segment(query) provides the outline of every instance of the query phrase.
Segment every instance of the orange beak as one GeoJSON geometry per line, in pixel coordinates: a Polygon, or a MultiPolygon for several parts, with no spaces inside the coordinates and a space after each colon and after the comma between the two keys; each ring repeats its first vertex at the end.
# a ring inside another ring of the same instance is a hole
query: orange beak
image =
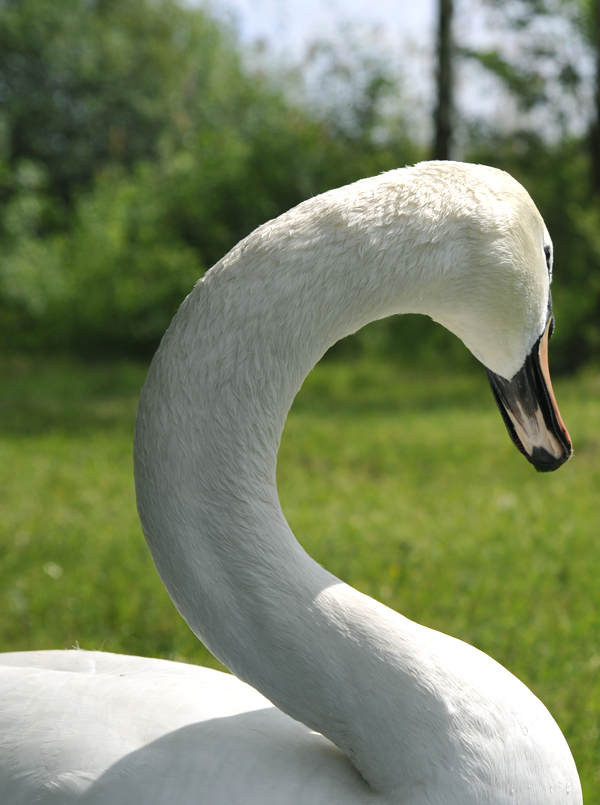
{"type": "Polygon", "coordinates": [[[511,380],[507,380],[487,370],[488,378],[499,409],[513,443],[539,472],[555,471],[571,457],[573,450],[571,440],[558,409],[550,378],[548,362],[548,342],[553,321],[550,315],[544,332],[532,349],[522,368],[511,380]]]}

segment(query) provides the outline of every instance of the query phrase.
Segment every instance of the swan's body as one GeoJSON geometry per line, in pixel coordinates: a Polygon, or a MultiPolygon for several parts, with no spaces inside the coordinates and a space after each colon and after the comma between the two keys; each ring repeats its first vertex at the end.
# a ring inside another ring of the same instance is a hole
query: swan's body
{"type": "Polygon", "coordinates": [[[255,231],[211,270],[182,305],[153,362],[139,408],[135,451],[138,504],[147,541],[171,597],[194,631],[236,675],[266,696],[233,679],[214,672],[150,660],[71,653],[32,653],[0,657],[0,802],[10,805],[33,802],[228,804],[401,803],[405,805],[553,805],[582,802],[577,772],[563,736],[544,706],[510,673],[471,646],[411,622],[339,581],[312,561],[296,542],[282,513],[275,486],[276,454],[287,411],[305,375],[331,344],[373,319],[401,312],[425,312],[457,333],[488,369],[503,416],[518,447],[539,467],[551,470],[569,458],[570,444],[552,395],[544,359],[549,323],[548,235],[533,202],[517,182],[497,170],[454,163],[428,163],[360,182],[311,200],[255,231]],[[529,365],[529,386],[516,380],[529,365]],[[545,389],[543,406],[535,397],[545,389]]]}
{"type": "Polygon", "coordinates": [[[43,651],[0,655],[0,761],[1,765],[0,798],[2,805],[125,805],[274,805],[326,803],[336,805],[377,801],[341,750],[280,711],[253,689],[231,676],[210,669],[166,661],[82,651],[43,651]]]}

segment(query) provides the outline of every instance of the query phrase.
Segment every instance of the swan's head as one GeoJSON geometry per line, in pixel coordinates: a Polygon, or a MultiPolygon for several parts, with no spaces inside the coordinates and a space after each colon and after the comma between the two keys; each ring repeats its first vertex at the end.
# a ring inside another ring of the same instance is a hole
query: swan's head
{"type": "Polygon", "coordinates": [[[422,310],[456,334],[485,366],[496,401],[514,444],[539,471],[552,471],[566,462],[572,453],[571,441],[559,412],[552,388],[548,366],[548,341],[554,326],[550,288],[552,277],[552,243],[542,218],[529,195],[517,181],[502,171],[478,165],[432,162],[415,166],[413,191],[419,199],[420,238],[423,249],[436,266],[435,277],[422,310]]]}

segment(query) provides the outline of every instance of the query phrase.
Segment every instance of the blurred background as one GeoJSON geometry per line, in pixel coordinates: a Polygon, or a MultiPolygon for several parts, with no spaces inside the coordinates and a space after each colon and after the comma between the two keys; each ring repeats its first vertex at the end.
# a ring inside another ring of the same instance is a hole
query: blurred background
{"type": "Polygon", "coordinates": [[[253,228],[313,195],[369,175],[432,157],[480,162],[506,169],[526,186],[541,211],[555,244],[554,303],[557,324],[550,355],[559,405],[575,444],[575,457],[556,474],[537,476],[512,446],[487,387],[485,373],[458,340],[424,317],[406,316],[377,322],[333,348],[308,377],[289,414],[278,459],[278,483],[284,512],[301,543],[317,561],[352,585],[419,622],[466,640],[491,655],[523,680],[548,706],[566,735],[580,769],[587,805],[600,804],[600,552],[598,502],[600,483],[600,0],[223,0],[207,3],[167,0],[0,0],[0,651],[80,647],[219,665],[179,618],[152,565],[136,512],[131,449],[136,406],[149,361],[175,310],[200,276],[253,228]]]}
{"type": "MultiPolygon", "coordinates": [[[[510,171],[528,188],[546,220],[556,246],[555,299],[559,323],[553,346],[554,368],[569,372],[597,356],[600,349],[600,145],[596,75],[600,49],[599,4],[592,0],[458,0],[417,4],[281,0],[230,0],[207,5],[150,0],[2,0],[0,14],[0,341],[5,350],[58,352],[89,356],[150,356],[182,298],[201,274],[253,228],[308,197],[358,178],[434,156],[487,163],[510,171]]],[[[404,343],[393,321],[378,326],[378,350],[395,350],[404,343]]],[[[439,332],[415,320],[419,353],[426,353],[439,332]]]]}

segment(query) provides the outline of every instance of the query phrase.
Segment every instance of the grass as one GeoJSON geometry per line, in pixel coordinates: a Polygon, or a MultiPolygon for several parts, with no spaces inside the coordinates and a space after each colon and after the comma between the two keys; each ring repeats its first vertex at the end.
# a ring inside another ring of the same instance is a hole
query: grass
{"type": "MultiPolygon", "coordinates": [[[[405,371],[390,364],[342,364],[322,363],[308,378],[290,413],[280,452],[279,483],[283,507],[296,534],[313,557],[347,582],[416,620],[470,642],[493,656],[528,684],[547,705],[565,732],[580,770],[587,805],[600,803],[600,544],[598,537],[600,473],[600,374],[592,372],[557,384],[557,398],[575,444],[576,457],[556,474],[538,476],[511,445],[481,373],[452,375],[405,371]]],[[[220,667],[177,616],[154,570],[137,521],[132,478],[131,439],[137,399],[146,369],[134,364],[94,365],[14,360],[0,366],[0,650],[80,647],[180,659],[220,667]]]]}

